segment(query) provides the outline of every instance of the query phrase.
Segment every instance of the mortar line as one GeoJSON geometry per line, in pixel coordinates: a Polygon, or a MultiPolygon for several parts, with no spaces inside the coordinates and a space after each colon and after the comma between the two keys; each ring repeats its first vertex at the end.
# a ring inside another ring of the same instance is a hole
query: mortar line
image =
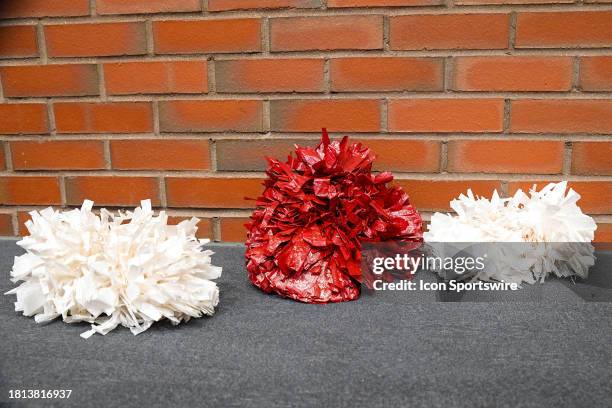
{"type": "Polygon", "coordinates": [[[221,218],[220,216],[216,216],[211,219],[212,239],[216,242],[220,242],[222,237],[221,236],[221,218]]]}
{"type": "Polygon", "coordinates": [[[160,201],[160,207],[163,208],[167,208],[166,186],[165,182],[165,178],[163,175],[158,177],[158,188],[159,192],[158,194],[160,201]]]}
{"type": "Polygon", "coordinates": [[[211,138],[209,140],[209,158],[211,165],[211,171],[213,172],[217,172],[218,170],[217,155],[217,149],[216,140],[211,138]]]}
{"type": "Polygon", "coordinates": [[[443,58],[443,88],[444,92],[449,93],[454,90],[454,85],[452,75],[454,68],[454,59],[451,55],[447,57],[443,58]]]}
{"type": "Polygon", "coordinates": [[[516,36],[517,14],[514,10],[510,14],[509,35],[509,49],[513,51],[515,48],[516,36]]]}
{"type": "Polygon", "coordinates": [[[505,99],[504,101],[503,122],[503,133],[510,133],[511,119],[511,109],[512,103],[510,99],[505,99]]]}
{"type": "Polygon", "coordinates": [[[323,93],[327,95],[331,94],[331,86],[332,88],[331,79],[331,62],[329,58],[325,58],[324,61],[323,73],[324,87],[323,93]]]}
{"type": "Polygon", "coordinates": [[[390,18],[388,15],[384,15],[383,18],[383,51],[389,51],[390,49],[390,18]]]}
{"type": "Polygon", "coordinates": [[[47,99],[46,104],[47,115],[47,119],[49,131],[49,135],[54,137],[57,133],[56,123],[55,119],[54,110],[54,102],[49,99],[47,99]]]}
{"type": "Polygon", "coordinates": [[[48,63],[48,59],[46,47],[46,41],[44,33],[44,29],[42,23],[39,21],[36,27],[36,37],[38,48],[39,59],[39,63],[46,64],[48,63]]]}
{"type": "Polygon", "coordinates": [[[385,98],[381,100],[380,105],[380,122],[381,132],[385,133],[388,132],[388,100],[389,99],[385,98]]]}
{"type": "MultiPolygon", "coordinates": [[[[265,16],[274,18],[283,17],[309,17],[355,15],[377,15],[386,14],[390,16],[397,16],[421,14],[472,14],[477,13],[481,14],[498,13],[550,11],[562,12],[583,11],[612,11],[612,5],[604,3],[591,3],[587,4],[573,3],[564,4],[524,4],[456,5],[444,7],[437,5],[394,7],[370,7],[330,8],[323,6],[319,8],[295,9],[290,8],[278,9],[233,10],[217,12],[209,12],[204,15],[201,11],[189,12],[170,12],[154,13],[153,20],[212,20],[234,18],[260,18],[265,16]]],[[[67,21],[71,23],[94,22],[129,22],[150,17],[152,13],[137,13],[121,15],[103,15],[95,14],[83,16],[53,16],[44,18],[45,23],[55,24],[67,21]]],[[[38,18],[30,17],[25,17],[3,21],[0,25],[18,25],[36,23],[38,18]]]]}
{"type": "Polygon", "coordinates": [[[106,139],[107,140],[103,140],[103,149],[105,168],[108,170],[112,170],[112,161],[110,145],[111,144],[110,140],[106,139]]]}
{"type": "Polygon", "coordinates": [[[440,174],[444,174],[448,173],[448,142],[447,140],[443,140],[440,144],[440,174]]]}
{"type": "Polygon", "coordinates": [[[216,63],[214,57],[210,57],[210,58],[207,62],[207,71],[208,91],[208,95],[215,95],[216,93],[216,63]]]}
{"type": "Polygon", "coordinates": [[[153,99],[151,102],[152,106],[152,110],[153,130],[153,134],[157,136],[158,135],[160,134],[160,122],[159,107],[159,103],[157,99],[153,99]]]}
{"type": "Polygon", "coordinates": [[[66,207],[68,204],[67,205],[66,185],[65,187],[66,180],[66,176],[62,173],[58,173],[60,174],[57,174],[59,186],[60,194],[60,202],[61,207],[66,207]]]}
{"type": "Polygon", "coordinates": [[[269,99],[263,101],[262,127],[262,131],[263,133],[267,133],[271,132],[271,104],[269,99]]]}
{"type": "Polygon", "coordinates": [[[12,157],[12,152],[11,145],[9,141],[3,141],[5,166],[6,170],[7,171],[11,172],[15,170],[14,169],[12,157]]]}
{"type": "Polygon", "coordinates": [[[270,54],[271,47],[270,24],[268,17],[264,17],[261,22],[261,47],[262,55],[266,56],[270,54]]]}
{"type": "Polygon", "coordinates": [[[580,77],[580,66],[581,58],[577,56],[574,56],[572,62],[572,86],[571,91],[576,92],[580,92],[581,90],[580,77]]]}
{"type": "Polygon", "coordinates": [[[564,153],[562,167],[562,174],[565,175],[570,175],[571,173],[572,155],[573,145],[571,141],[566,141],[564,144],[564,153]]]}
{"type": "Polygon", "coordinates": [[[144,21],[145,25],[145,36],[147,52],[148,55],[151,56],[155,55],[154,39],[153,35],[152,20],[148,19],[144,21]]]}
{"type": "Polygon", "coordinates": [[[107,95],[105,83],[105,74],[104,69],[102,64],[97,64],[96,67],[97,72],[98,76],[98,82],[99,94],[100,98],[103,102],[107,100],[107,95]]]}

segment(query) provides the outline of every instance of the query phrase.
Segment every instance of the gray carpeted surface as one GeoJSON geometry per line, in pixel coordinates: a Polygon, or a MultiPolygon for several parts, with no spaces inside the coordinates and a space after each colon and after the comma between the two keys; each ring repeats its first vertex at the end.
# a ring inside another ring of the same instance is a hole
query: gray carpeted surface
{"type": "MultiPolygon", "coordinates": [[[[306,305],[264,294],[249,284],[244,267],[242,246],[215,245],[214,263],[224,267],[220,308],[214,317],[197,319],[178,327],[160,323],[136,337],[122,327],[103,337],[79,338],[88,325],[68,325],[58,321],[43,326],[13,311],[13,297],[0,296],[0,405],[23,406],[7,399],[8,388],[31,389],[69,388],[73,390],[70,400],[28,401],[25,406],[129,407],[134,406],[249,406],[260,407],[300,406],[544,407],[597,407],[612,406],[612,303],[586,303],[567,284],[553,280],[533,292],[538,302],[443,303],[435,293],[412,299],[407,292],[366,294],[354,302],[326,305],[306,305]]],[[[12,241],[0,241],[0,290],[2,294],[14,285],[7,279],[13,256],[22,253],[12,241]]]]}

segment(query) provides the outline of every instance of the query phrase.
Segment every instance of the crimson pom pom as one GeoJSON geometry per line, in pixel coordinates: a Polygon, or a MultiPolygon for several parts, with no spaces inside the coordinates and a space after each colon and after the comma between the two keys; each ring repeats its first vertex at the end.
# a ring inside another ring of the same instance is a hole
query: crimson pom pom
{"type": "Polygon", "coordinates": [[[399,187],[390,187],[385,185],[394,178],[389,171],[372,176],[371,169],[374,156],[369,149],[359,144],[350,144],[346,136],[339,142],[330,140],[324,128],[322,140],[316,149],[296,146],[296,157],[290,156],[286,163],[268,158],[269,166],[262,196],[257,199],[257,207],[251,217],[252,221],[246,225],[248,232],[246,257],[249,280],[264,291],[308,303],[341,302],[355,299],[359,296],[361,242],[393,240],[422,242],[422,219],[409,202],[408,195],[399,187]]]}

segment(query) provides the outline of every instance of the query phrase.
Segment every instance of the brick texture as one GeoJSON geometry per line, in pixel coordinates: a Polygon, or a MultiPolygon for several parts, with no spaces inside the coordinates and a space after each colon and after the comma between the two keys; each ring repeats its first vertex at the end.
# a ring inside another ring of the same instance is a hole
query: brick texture
{"type": "Polygon", "coordinates": [[[227,131],[262,131],[262,102],[253,100],[215,100],[205,101],[183,100],[161,102],[159,106],[160,116],[160,128],[167,132],[184,132],[195,131],[204,132],[227,131]]]}
{"type": "Polygon", "coordinates": [[[138,55],[146,53],[146,46],[145,27],[144,23],[84,23],[86,24],[50,25],[45,27],[45,35],[48,55],[55,57],[79,57],[102,56],[138,55]]]}
{"type": "Polygon", "coordinates": [[[41,134],[48,132],[48,123],[46,105],[38,103],[25,103],[23,104],[0,104],[0,133],[5,134],[41,134]]]}
{"type": "Polygon", "coordinates": [[[198,21],[194,20],[180,21],[157,21],[153,23],[153,28],[155,51],[161,54],[187,54],[205,52],[255,52],[261,49],[261,24],[259,19],[225,19],[221,20],[208,20],[198,21]]]}
{"type": "Polygon", "coordinates": [[[312,8],[319,7],[321,3],[321,0],[208,0],[208,10],[212,12],[235,10],[262,9],[291,9],[312,8]]]}
{"type": "Polygon", "coordinates": [[[132,206],[139,205],[140,201],[144,199],[151,199],[153,205],[159,205],[159,183],[157,179],[152,177],[137,177],[89,176],[75,176],[65,178],[66,200],[67,204],[74,205],[80,205],[84,199],[88,199],[93,200],[97,205],[116,206],[132,206]]]}
{"type": "Polygon", "coordinates": [[[454,89],[465,91],[569,91],[572,86],[573,63],[571,58],[567,57],[460,57],[455,60],[454,67],[454,89]]]}
{"type": "Polygon", "coordinates": [[[562,172],[564,143],[557,141],[532,141],[520,140],[514,141],[486,140],[453,140],[448,143],[448,170],[452,172],[461,172],[514,173],[554,174],[562,172]]]}
{"type": "Polygon", "coordinates": [[[235,179],[227,178],[179,178],[171,177],[166,180],[167,199],[170,206],[177,207],[227,208],[249,208],[254,207],[255,201],[247,198],[255,199],[263,191],[262,180],[250,178],[239,178],[235,179]]]}
{"type": "Polygon", "coordinates": [[[97,68],[95,65],[85,65],[75,64],[59,65],[52,65],[18,66],[0,67],[0,78],[2,82],[5,96],[16,97],[72,96],[99,95],[97,68]]]}
{"type": "Polygon", "coordinates": [[[85,16],[89,14],[89,0],[3,0],[0,4],[0,18],[19,18],[42,17],[66,17],[85,16]]]}
{"type": "Polygon", "coordinates": [[[206,61],[162,61],[160,62],[132,62],[104,64],[104,77],[107,94],[117,95],[138,94],[189,93],[204,93],[208,92],[207,67],[206,61]],[[124,79],[130,77],[130,82],[124,79]]]}
{"type": "Polygon", "coordinates": [[[331,89],[338,92],[345,91],[438,91],[443,89],[443,67],[442,60],[438,58],[338,58],[332,60],[330,65],[331,77],[331,89]]]}
{"type": "Polygon", "coordinates": [[[262,92],[320,92],[324,90],[324,59],[272,59],[250,60],[230,60],[217,62],[215,66],[217,92],[239,93],[262,92]]]}
{"type": "Polygon", "coordinates": [[[596,240],[612,241],[612,13],[610,0],[211,0],[0,0],[0,235],[24,234],[29,210],[49,206],[77,207],[86,198],[95,200],[97,206],[128,208],[149,197],[157,208],[167,209],[172,224],[195,215],[203,219],[197,236],[235,242],[244,241],[247,219],[261,191],[267,157],[286,159],[296,144],[315,146],[325,126],[336,140],[345,134],[371,148],[377,158],[372,169],[394,171],[396,184],[404,187],[419,211],[449,211],[449,201],[470,188],[477,194],[489,196],[496,187],[504,196],[535,182],[566,180],[584,197],[577,203],[600,224],[596,240]]]}
{"type": "Polygon", "coordinates": [[[448,49],[493,49],[508,48],[509,16],[505,14],[449,14],[447,15],[417,15],[390,17],[390,44],[392,50],[448,49]]]}
{"type": "Polygon", "coordinates": [[[111,159],[113,168],[123,170],[205,170],[210,168],[210,154],[207,140],[111,140],[111,159]]]}
{"type": "Polygon", "coordinates": [[[512,113],[511,130],[515,132],[526,133],[612,133],[612,100],[518,100],[512,102],[512,113]]]}
{"type": "Polygon", "coordinates": [[[37,56],[38,52],[36,33],[36,27],[30,25],[28,26],[8,26],[0,27],[0,58],[8,58],[31,57],[37,56]]]}
{"type": "Polygon", "coordinates": [[[274,131],[303,132],[318,132],[322,126],[326,127],[331,131],[344,131],[363,132],[378,131],[380,127],[380,104],[378,100],[350,100],[345,99],[341,100],[282,100],[272,101],[270,108],[271,126],[274,131]]]}
{"type": "Polygon", "coordinates": [[[580,86],[583,91],[612,91],[612,56],[608,56],[606,57],[582,57],[580,60],[580,86]]]}
{"type": "Polygon", "coordinates": [[[139,133],[152,131],[152,111],[151,104],[146,102],[115,102],[111,103],[54,103],[54,113],[58,133],[139,133]]]}
{"type": "Polygon", "coordinates": [[[295,17],[273,19],[270,25],[271,51],[279,51],[322,50],[358,50],[381,49],[383,45],[383,29],[381,16],[369,16],[295,17]]]}
{"type": "Polygon", "coordinates": [[[612,175],[612,142],[605,142],[574,142],[572,148],[572,164],[571,171],[573,174],[588,175],[612,175]]]}
{"type": "Polygon", "coordinates": [[[578,12],[541,12],[519,13],[517,19],[516,46],[523,48],[587,48],[608,47],[612,46],[612,11],[598,11],[590,12],[582,11],[578,12]]]}
{"type": "Polygon", "coordinates": [[[96,0],[96,12],[103,15],[112,14],[130,14],[151,13],[174,12],[185,12],[200,11],[202,3],[200,0],[133,0],[128,1],[122,0],[96,0]]]}
{"type": "Polygon", "coordinates": [[[79,141],[16,141],[10,143],[13,167],[16,170],[91,170],[102,169],[105,167],[103,143],[101,141],[89,140],[81,140],[79,141]]]}
{"type": "Polygon", "coordinates": [[[503,101],[495,99],[417,99],[406,100],[390,100],[388,109],[389,123],[389,130],[400,132],[497,132],[503,129],[503,116],[504,106],[503,101]]]}

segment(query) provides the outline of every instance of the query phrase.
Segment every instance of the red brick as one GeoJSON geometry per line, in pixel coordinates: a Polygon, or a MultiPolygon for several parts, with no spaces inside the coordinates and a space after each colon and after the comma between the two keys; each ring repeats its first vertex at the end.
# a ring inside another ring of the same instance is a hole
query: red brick
{"type": "Polygon", "coordinates": [[[0,104],[0,134],[43,134],[48,132],[48,126],[46,104],[26,103],[28,104],[0,104]]]}
{"type": "Polygon", "coordinates": [[[454,89],[468,91],[567,91],[571,89],[572,83],[572,59],[568,57],[546,57],[515,56],[511,57],[459,57],[454,60],[454,89]]]}
{"type": "Polygon", "coordinates": [[[29,231],[28,231],[26,226],[25,225],[26,222],[31,219],[29,212],[25,211],[19,211],[17,212],[18,230],[18,235],[21,236],[27,236],[29,235],[29,231]]]}
{"type": "Polygon", "coordinates": [[[359,49],[363,50],[374,49],[383,49],[383,25],[382,16],[369,15],[371,16],[337,16],[315,17],[298,17],[276,18],[270,20],[271,51],[342,50],[359,49]]]}
{"type": "MultiPolygon", "coordinates": [[[[202,239],[213,239],[213,236],[211,219],[199,217],[199,221],[197,225],[196,237],[202,239]]],[[[193,217],[189,216],[185,216],[171,215],[168,218],[168,225],[175,225],[185,220],[189,220],[193,217]]]]}
{"type": "Polygon", "coordinates": [[[555,4],[570,3],[574,3],[574,0],[454,0],[454,5],[496,5],[519,4],[555,4]]]}
{"type": "Polygon", "coordinates": [[[207,139],[177,140],[111,140],[111,157],[113,169],[132,170],[204,170],[210,168],[210,156],[208,143],[207,139]]]}
{"type": "Polygon", "coordinates": [[[174,0],[170,1],[166,0],[131,0],[127,1],[123,0],[96,0],[96,12],[103,15],[112,14],[129,14],[152,13],[181,12],[201,11],[201,0],[174,0]]]}
{"type": "Polygon", "coordinates": [[[43,17],[84,16],[89,15],[89,0],[2,0],[0,7],[0,18],[16,18],[43,17]]]}
{"type": "Polygon", "coordinates": [[[6,169],[5,154],[5,149],[3,144],[0,144],[0,170],[4,170],[6,169]]]}
{"type": "Polygon", "coordinates": [[[521,133],[612,133],[612,100],[564,100],[512,100],[511,115],[511,131],[521,133]]]}
{"type": "Polygon", "coordinates": [[[293,9],[312,8],[318,8],[320,5],[320,0],[208,0],[208,11],[215,11],[239,10],[252,9],[274,9],[289,8],[293,9]]]}
{"type": "Polygon", "coordinates": [[[68,64],[64,65],[54,64],[56,65],[12,66],[0,67],[0,73],[4,95],[11,97],[18,97],[65,96],[76,96],[95,95],[99,94],[97,69],[95,65],[68,64]]]}
{"type": "Polygon", "coordinates": [[[76,57],[99,56],[139,55],[146,53],[146,36],[144,23],[131,22],[129,23],[94,23],[51,25],[45,26],[45,36],[48,55],[54,57],[76,57]]]}
{"type": "Polygon", "coordinates": [[[37,56],[38,52],[36,33],[36,27],[31,25],[25,26],[6,26],[0,27],[0,58],[31,57],[37,56]]]}
{"type": "MultiPolygon", "coordinates": [[[[353,139],[353,143],[361,143],[370,148],[375,155],[374,170],[387,170],[413,172],[435,172],[439,170],[440,143],[436,141],[412,140],[353,139]],[[413,159],[405,160],[409,156],[413,159]],[[392,145],[392,150],[388,147],[392,145]]],[[[265,157],[273,157],[284,161],[290,153],[294,152],[294,145],[307,146],[314,146],[319,142],[312,140],[264,139],[253,140],[227,140],[216,141],[217,163],[217,169],[223,171],[264,171],[267,165],[265,157]]]]}
{"type": "Polygon", "coordinates": [[[442,60],[438,58],[413,58],[377,57],[371,58],[363,57],[355,58],[340,58],[331,60],[331,87],[333,91],[434,91],[443,89],[443,67],[442,60]]]}
{"type": "Polygon", "coordinates": [[[127,102],[93,103],[86,102],[82,103],[55,103],[54,107],[56,126],[58,133],[130,133],[149,132],[153,130],[152,121],[152,111],[151,104],[147,102],[127,102]]]}
{"type": "Polygon", "coordinates": [[[159,21],[153,22],[153,33],[156,53],[175,54],[209,52],[221,53],[226,52],[252,52],[261,50],[261,23],[259,19],[225,19],[221,20],[213,20],[159,21]]]}
{"type": "Polygon", "coordinates": [[[79,205],[86,199],[93,200],[97,206],[134,206],[139,205],[141,200],[151,199],[152,204],[156,206],[160,204],[159,197],[159,182],[157,178],[151,177],[126,177],[104,176],[81,176],[77,177],[67,177],[65,180],[67,205],[79,205]]]}
{"type": "Polygon", "coordinates": [[[463,14],[395,16],[390,18],[390,48],[396,50],[445,49],[504,49],[508,47],[509,15],[505,14],[490,14],[463,14]]]}
{"type": "MultiPolygon", "coordinates": [[[[612,223],[598,223],[597,228],[595,232],[595,237],[594,241],[601,243],[612,243],[612,223]]],[[[607,249],[612,249],[612,248],[607,247],[607,249]]]]}
{"type": "Polygon", "coordinates": [[[328,0],[327,7],[330,8],[355,7],[390,7],[413,6],[442,5],[445,4],[443,0],[328,0]]]}
{"type": "Polygon", "coordinates": [[[518,13],[517,19],[516,38],[515,46],[521,48],[570,48],[579,47],[583,48],[596,47],[606,47],[612,45],[612,11],[579,11],[575,12],[532,12],[518,13]]]}
{"type": "Polygon", "coordinates": [[[324,90],[324,61],[320,59],[244,59],[238,60],[215,61],[216,91],[223,92],[245,93],[252,92],[316,92],[324,90]]]}
{"type": "Polygon", "coordinates": [[[0,235],[3,236],[14,236],[12,214],[8,213],[0,213],[0,235]]]}
{"type": "MultiPolygon", "coordinates": [[[[608,214],[612,213],[612,183],[608,181],[571,181],[567,184],[582,196],[577,204],[584,212],[590,214],[608,214]]],[[[520,181],[508,183],[508,192],[512,195],[520,188],[526,192],[535,184],[537,184],[537,191],[541,190],[544,186],[548,184],[548,181],[539,181],[520,181]]]]}
{"type": "Polygon", "coordinates": [[[245,224],[251,220],[247,217],[237,218],[228,218],[224,217],[220,219],[221,235],[221,241],[228,242],[246,242],[246,231],[245,224]]]}
{"type": "Polygon", "coordinates": [[[89,140],[59,141],[45,140],[47,141],[19,141],[11,142],[12,162],[15,170],[72,170],[102,169],[105,167],[103,141],[89,140]]]}
{"type": "Polygon", "coordinates": [[[104,64],[104,76],[107,93],[115,95],[132,94],[183,93],[208,93],[207,68],[207,61],[172,61],[150,62],[140,61],[138,62],[125,62],[104,64]]]}
{"type": "Polygon", "coordinates": [[[380,101],[376,100],[354,99],[330,100],[326,99],[310,100],[275,100],[270,102],[271,129],[275,131],[320,132],[322,127],[326,127],[330,131],[373,132],[380,130],[380,101]]]}
{"type": "Polygon", "coordinates": [[[612,91],[612,56],[603,56],[599,57],[581,57],[580,62],[580,86],[582,90],[589,91],[612,91]]]}
{"type": "Polygon", "coordinates": [[[44,205],[61,204],[59,182],[56,177],[0,177],[0,204],[9,205],[44,205]]]}
{"type": "Polygon", "coordinates": [[[448,144],[448,172],[517,173],[552,174],[562,173],[564,150],[564,142],[557,141],[499,140],[451,140],[448,144]]]}
{"type": "Polygon", "coordinates": [[[413,99],[409,100],[390,100],[388,107],[388,126],[390,131],[405,132],[497,132],[503,130],[503,122],[504,104],[502,100],[496,99],[413,99]]]}
{"type": "Polygon", "coordinates": [[[227,131],[257,132],[262,130],[262,117],[263,107],[261,101],[249,100],[183,100],[172,100],[159,102],[160,122],[160,129],[165,132],[179,132],[200,131],[204,132],[227,131]]]}
{"type": "Polygon", "coordinates": [[[574,142],[572,148],[572,160],[571,173],[583,175],[612,175],[612,142],[597,141],[589,142],[574,142]]]}
{"type": "Polygon", "coordinates": [[[229,178],[179,178],[171,177],[166,179],[166,190],[168,205],[170,207],[191,207],[214,208],[250,208],[255,206],[255,201],[245,199],[245,197],[256,199],[263,191],[262,183],[262,179],[244,178],[231,179],[229,178]]]}
{"type": "Polygon", "coordinates": [[[402,187],[408,193],[411,202],[418,210],[437,211],[444,211],[450,209],[449,203],[453,199],[470,189],[476,194],[490,197],[494,189],[500,190],[500,182],[495,180],[441,180],[421,179],[419,180],[395,180],[393,183],[402,187]]]}

